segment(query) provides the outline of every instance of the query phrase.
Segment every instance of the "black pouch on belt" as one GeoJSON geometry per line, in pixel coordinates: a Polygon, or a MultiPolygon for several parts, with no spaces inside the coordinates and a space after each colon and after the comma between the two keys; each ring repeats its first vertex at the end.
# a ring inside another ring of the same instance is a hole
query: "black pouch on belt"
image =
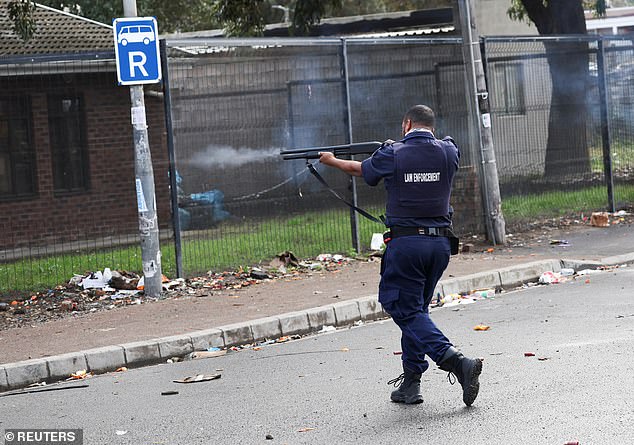
{"type": "Polygon", "coordinates": [[[452,232],[450,236],[448,236],[450,243],[450,251],[451,255],[455,255],[459,253],[459,239],[460,238],[456,237],[452,232]]]}

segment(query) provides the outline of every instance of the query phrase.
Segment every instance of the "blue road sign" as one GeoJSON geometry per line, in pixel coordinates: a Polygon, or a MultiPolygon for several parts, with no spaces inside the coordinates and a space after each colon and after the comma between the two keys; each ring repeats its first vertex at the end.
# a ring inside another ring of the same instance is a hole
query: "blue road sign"
{"type": "Polygon", "coordinates": [[[113,25],[117,71],[118,80],[120,85],[128,85],[158,83],[161,79],[161,71],[157,20],[152,17],[130,17],[128,18],[117,18],[113,20],[113,25]]]}

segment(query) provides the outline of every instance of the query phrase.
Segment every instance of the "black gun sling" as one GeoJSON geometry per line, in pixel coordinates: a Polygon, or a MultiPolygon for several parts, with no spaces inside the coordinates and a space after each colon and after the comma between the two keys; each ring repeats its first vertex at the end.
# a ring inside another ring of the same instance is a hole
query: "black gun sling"
{"type": "Polygon", "coordinates": [[[366,211],[358,207],[351,203],[341,196],[333,189],[329,185],[310,162],[307,162],[307,167],[313,176],[336,197],[358,213],[370,220],[384,225],[385,223],[384,216],[382,215],[378,218],[370,214],[366,211]]]}

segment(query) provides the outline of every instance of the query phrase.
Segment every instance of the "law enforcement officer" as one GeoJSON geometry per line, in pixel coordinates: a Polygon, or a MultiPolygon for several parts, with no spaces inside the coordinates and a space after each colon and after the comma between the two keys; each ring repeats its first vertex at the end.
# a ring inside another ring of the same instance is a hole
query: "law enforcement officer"
{"type": "Polygon", "coordinates": [[[464,403],[469,406],[475,401],[479,390],[479,378],[482,368],[482,360],[468,358],[456,349],[430,318],[428,309],[436,285],[448,264],[451,250],[451,216],[453,211],[449,203],[453,178],[458,168],[460,151],[450,136],[440,140],[434,137],[435,116],[432,109],[424,105],[416,105],[407,111],[402,122],[403,139],[399,142],[387,141],[369,158],[362,162],[337,158],[330,152],[320,153],[320,162],[355,176],[362,176],[368,185],[375,186],[383,179],[387,190],[386,223],[389,230],[386,234],[386,247],[381,266],[381,278],[379,288],[379,301],[401,330],[403,373],[391,381],[397,388],[391,395],[391,401],[409,404],[421,403],[423,399],[420,390],[421,375],[429,368],[428,357],[442,369],[454,375],[462,386],[464,403]]]}

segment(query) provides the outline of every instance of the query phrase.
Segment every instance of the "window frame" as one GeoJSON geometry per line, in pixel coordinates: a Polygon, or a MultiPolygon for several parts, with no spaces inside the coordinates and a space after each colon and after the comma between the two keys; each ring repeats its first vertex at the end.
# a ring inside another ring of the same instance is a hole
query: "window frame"
{"type": "Polygon", "coordinates": [[[63,92],[59,93],[49,93],[47,97],[48,109],[49,143],[50,148],[53,189],[55,195],[63,195],[84,193],[91,190],[89,152],[87,140],[85,104],[83,94],[76,92],[63,92]],[[68,166],[73,164],[72,148],[67,125],[74,121],[77,126],[75,134],[78,138],[76,149],[78,150],[80,158],[78,162],[81,169],[81,176],[79,180],[80,184],[75,184],[73,180],[69,180],[63,175],[59,176],[58,162],[60,155],[68,166]],[[77,109],[65,113],[62,104],[64,100],[77,101],[77,109]]]}
{"type": "Polygon", "coordinates": [[[525,116],[527,112],[526,101],[526,94],[524,78],[524,65],[520,62],[497,64],[493,65],[493,75],[495,83],[496,95],[496,112],[501,116],[525,116]],[[518,105],[513,105],[513,98],[517,98],[518,105]]]}
{"type": "Polygon", "coordinates": [[[38,195],[38,178],[36,148],[34,143],[32,106],[30,94],[19,94],[17,95],[0,95],[0,102],[5,102],[9,111],[5,115],[0,110],[0,126],[6,121],[6,151],[2,140],[0,143],[0,154],[9,165],[8,176],[9,191],[5,192],[0,190],[0,201],[12,201],[32,198],[38,195]],[[19,166],[26,166],[30,173],[30,179],[29,190],[25,192],[18,192],[18,177],[24,177],[19,172],[19,166]],[[26,150],[19,149],[14,145],[17,131],[14,122],[22,122],[24,133],[26,150]]]}

